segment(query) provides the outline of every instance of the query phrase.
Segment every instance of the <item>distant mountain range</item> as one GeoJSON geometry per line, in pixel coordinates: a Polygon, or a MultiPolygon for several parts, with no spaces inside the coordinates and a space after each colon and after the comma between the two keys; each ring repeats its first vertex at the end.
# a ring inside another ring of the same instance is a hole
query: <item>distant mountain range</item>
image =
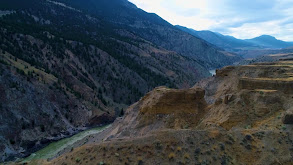
{"type": "Polygon", "coordinates": [[[267,35],[263,35],[252,39],[248,39],[244,40],[238,39],[232,36],[223,35],[219,33],[210,31],[198,31],[188,28],[182,26],[176,25],[175,27],[192,35],[200,38],[206,40],[206,41],[223,49],[230,51],[248,50],[261,49],[277,49],[286,48],[292,46],[293,46],[293,42],[287,42],[279,40],[272,36],[267,35]]]}
{"type": "Polygon", "coordinates": [[[262,47],[273,48],[285,48],[293,46],[293,42],[287,42],[280,40],[279,40],[272,36],[268,35],[264,35],[251,39],[244,40],[250,43],[252,43],[256,45],[258,45],[262,47]]]}

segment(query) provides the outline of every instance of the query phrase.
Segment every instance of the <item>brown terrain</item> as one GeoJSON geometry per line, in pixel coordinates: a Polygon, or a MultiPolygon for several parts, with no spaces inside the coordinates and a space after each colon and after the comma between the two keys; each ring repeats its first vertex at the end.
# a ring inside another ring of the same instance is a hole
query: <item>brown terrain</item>
{"type": "Polygon", "coordinates": [[[51,161],[43,160],[33,163],[54,164],[155,164],[256,164],[272,165],[279,164],[288,165],[293,164],[293,139],[292,135],[293,127],[293,62],[290,59],[272,63],[259,63],[243,66],[229,66],[217,71],[217,75],[197,83],[192,89],[182,90],[177,90],[164,87],[159,87],[150,92],[138,102],[129,107],[124,117],[117,119],[109,129],[89,139],[86,144],[72,150],[51,161]]]}

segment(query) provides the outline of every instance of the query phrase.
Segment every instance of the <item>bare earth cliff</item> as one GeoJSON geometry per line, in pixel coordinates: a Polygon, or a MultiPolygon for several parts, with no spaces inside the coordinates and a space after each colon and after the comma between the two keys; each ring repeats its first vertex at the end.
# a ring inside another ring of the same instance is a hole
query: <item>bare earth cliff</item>
{"type": "Polygon", "coordinates": [[[279,164],[288,165],[293,163],[293,138],[292,134],[293,114],[293,61],[286,60],[273,63],[261,63],[244,66],[230,66],[217,71],[217,75],[200,82],[190,89],[184,90],[169,89],[165,87],[159,87],[150,92],[138,102],[129,107],[124,117],[116,120],[111,127],[95,137],[91,137],[86,144],[50,161],[43,160],[42,163],[55,164],[153,164],[254,164],[274,165],[279,164]]]}

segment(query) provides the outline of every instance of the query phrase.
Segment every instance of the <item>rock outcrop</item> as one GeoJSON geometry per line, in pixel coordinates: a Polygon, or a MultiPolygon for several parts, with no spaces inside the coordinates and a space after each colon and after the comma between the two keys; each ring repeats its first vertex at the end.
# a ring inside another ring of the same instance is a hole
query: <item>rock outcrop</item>
{"type": "Polygon", "coordinates": [[[143,102],[140,108],[138,119],[140,120],[140,125],[147,125],[147,123],[157,123],[158,121],[162,121],[166,124],[165,127],[168,128],[188,128],[196,125],[203,116],[205,112],[207,105],[204,99],[205,91],[199,88],[195,89],[179,90],[167,89],[169,88],[158,88],[154,91],[148,94],[147,96],[143,98],[143,102]]]}
{"type": "Polygon", "coordinates": [[[205,94],[205,91],[199,88],[193,89],[177,90],[164,87],[158,87],[143,97],[140,101],[133,105],[127,110],[124,118],[117,119],[114,123],[112,127],[113,129],[104,134],[104,138],[109,140],[115,138],[128,138],[139,137],[144,136],[154,131],[159,131],[167,129],[186,129],[195,128],[199,122],[205,114],[207,109],[207,104],[204,98],[205,94]]]}
{"type": "Polygon", "coordinates": [[[228,130],[241,127],[241,128],[250,127],[257,128],[263,126],[260,121],[265,121],[275,125],[272,127],[277,127],[280,123],[280,116],[283,116],[285,111],[292,106],[292,98],[293,80],[291,76],[293,70],[292,61],[279,61],[281,62],[267,63],[261,63],[244,66],[236,66],[226,67],[217,71],[217,76],[201,82],[194,87],[200,87],[206,90],[209,95],[205,97],[208,100],[212,100],[211,103],[215,103],[210,106],[207,114],[200,124],[200,129],[217,127],[219,126],[228,130]],[[270,121],[265,120],[272,118],[270,121]]]}

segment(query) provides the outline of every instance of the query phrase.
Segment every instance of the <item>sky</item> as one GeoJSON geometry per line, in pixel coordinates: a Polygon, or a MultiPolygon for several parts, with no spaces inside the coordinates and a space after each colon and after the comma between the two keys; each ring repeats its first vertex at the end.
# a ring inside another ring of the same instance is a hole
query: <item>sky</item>
{"type": "Polygon", "coordinates": [[[209,30],[242,39],[250,39],[264,34],[273,36],[284,41],[293,41],[293,0],[128,0],[149,13],[155,13],[173,25],[179,25],[198,30],[209,30]]]}

